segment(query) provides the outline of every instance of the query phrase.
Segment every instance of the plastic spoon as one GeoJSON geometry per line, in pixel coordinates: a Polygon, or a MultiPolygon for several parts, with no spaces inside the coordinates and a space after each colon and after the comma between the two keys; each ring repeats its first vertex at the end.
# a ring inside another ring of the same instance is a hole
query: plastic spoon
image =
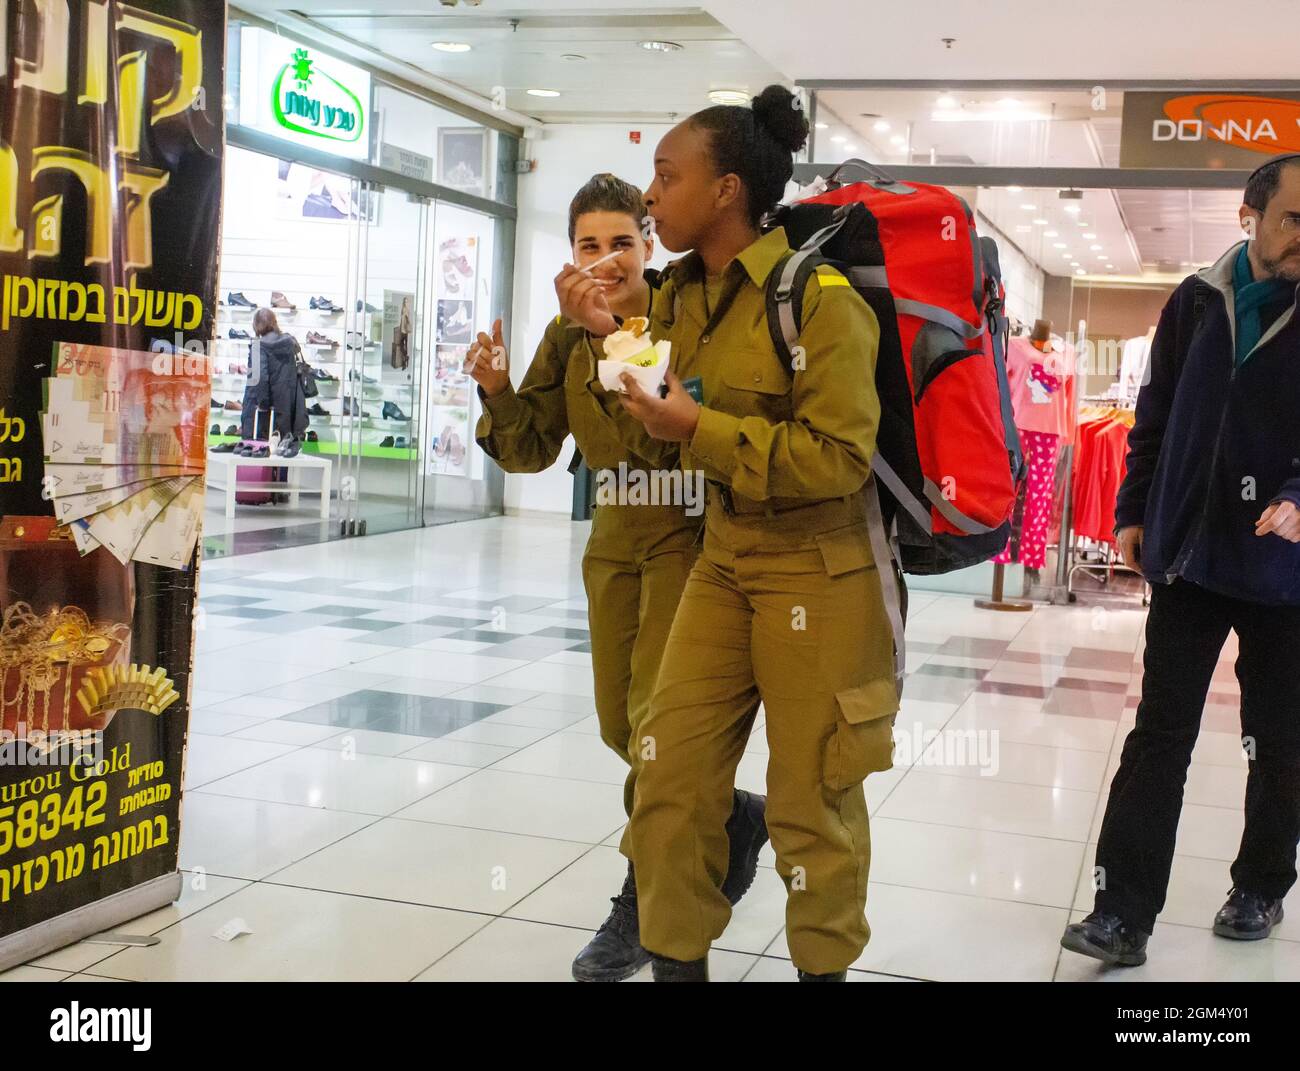
{"type": "Polygon", "coordinates": [[[625,250],[620,249],[611,252],[580,269],[582,273],[590,275],[592,270],[596,267],[622,254],[625,250]]]}

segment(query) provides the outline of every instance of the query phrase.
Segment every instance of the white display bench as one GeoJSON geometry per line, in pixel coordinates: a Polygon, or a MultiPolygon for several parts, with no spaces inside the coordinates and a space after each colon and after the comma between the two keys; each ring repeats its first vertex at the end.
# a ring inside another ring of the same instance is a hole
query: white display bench
{"type": "Polygon", "coordinates": [[[290,459],[274,455],[260,458],[251,458],[228,453],[216,454],[210,453],[207,460],[207,485],[225,491],[225,517],[235,517],[236,491],[288,492],[290,508],[297,508],[301,493],[320,495],[320,517],[329,520],[332,465],[331,461],[318,455],[300,454],[290,459]],[[288,469],[288,482],[238,482],[236,469],[242,467],[267,467],[288,469]],[[300,481],[304,472],[313,473],[315,483],[304,487],[300,481]]]}

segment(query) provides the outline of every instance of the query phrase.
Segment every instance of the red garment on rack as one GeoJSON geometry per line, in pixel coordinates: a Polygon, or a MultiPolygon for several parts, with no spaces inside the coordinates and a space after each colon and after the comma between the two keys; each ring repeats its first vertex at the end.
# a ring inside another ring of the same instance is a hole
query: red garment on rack
{"type": "Polygon", "coordinates": [[[1076,432],[1075,469],[1073,483],[1073,527],[1075,535],[1113,544],[1117,493],[1126,473],[1127,438],[1132,424],[1126,416],[1121,418],[1112,412],[1081,421],[1076,432]]]}

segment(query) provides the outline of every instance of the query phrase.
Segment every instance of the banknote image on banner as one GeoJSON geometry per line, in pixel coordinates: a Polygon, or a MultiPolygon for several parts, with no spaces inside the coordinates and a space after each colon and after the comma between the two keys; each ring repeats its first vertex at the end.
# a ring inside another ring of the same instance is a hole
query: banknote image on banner
{"type": "Polygon", "coordinates": [[[5,65],[0,82],[0,970],[162,906],[179,896],[178,848],[210,399],[224,128],[225,5],[198,0],[54,0],[0,4],[0,41],[5,65]]]}

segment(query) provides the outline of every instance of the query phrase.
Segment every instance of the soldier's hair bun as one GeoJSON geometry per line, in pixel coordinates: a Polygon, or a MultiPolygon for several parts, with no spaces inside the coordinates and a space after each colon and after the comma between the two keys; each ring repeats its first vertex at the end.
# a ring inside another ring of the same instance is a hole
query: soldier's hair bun
{"type": "Polygon", "coordinates": [[[783,86],[775,84],[766,87],[751,103],[755,123],[765,131],[787,152],[793,153],[801,150],[808,138],[809,126],[806,116],[793,94],[783,86]]]}

